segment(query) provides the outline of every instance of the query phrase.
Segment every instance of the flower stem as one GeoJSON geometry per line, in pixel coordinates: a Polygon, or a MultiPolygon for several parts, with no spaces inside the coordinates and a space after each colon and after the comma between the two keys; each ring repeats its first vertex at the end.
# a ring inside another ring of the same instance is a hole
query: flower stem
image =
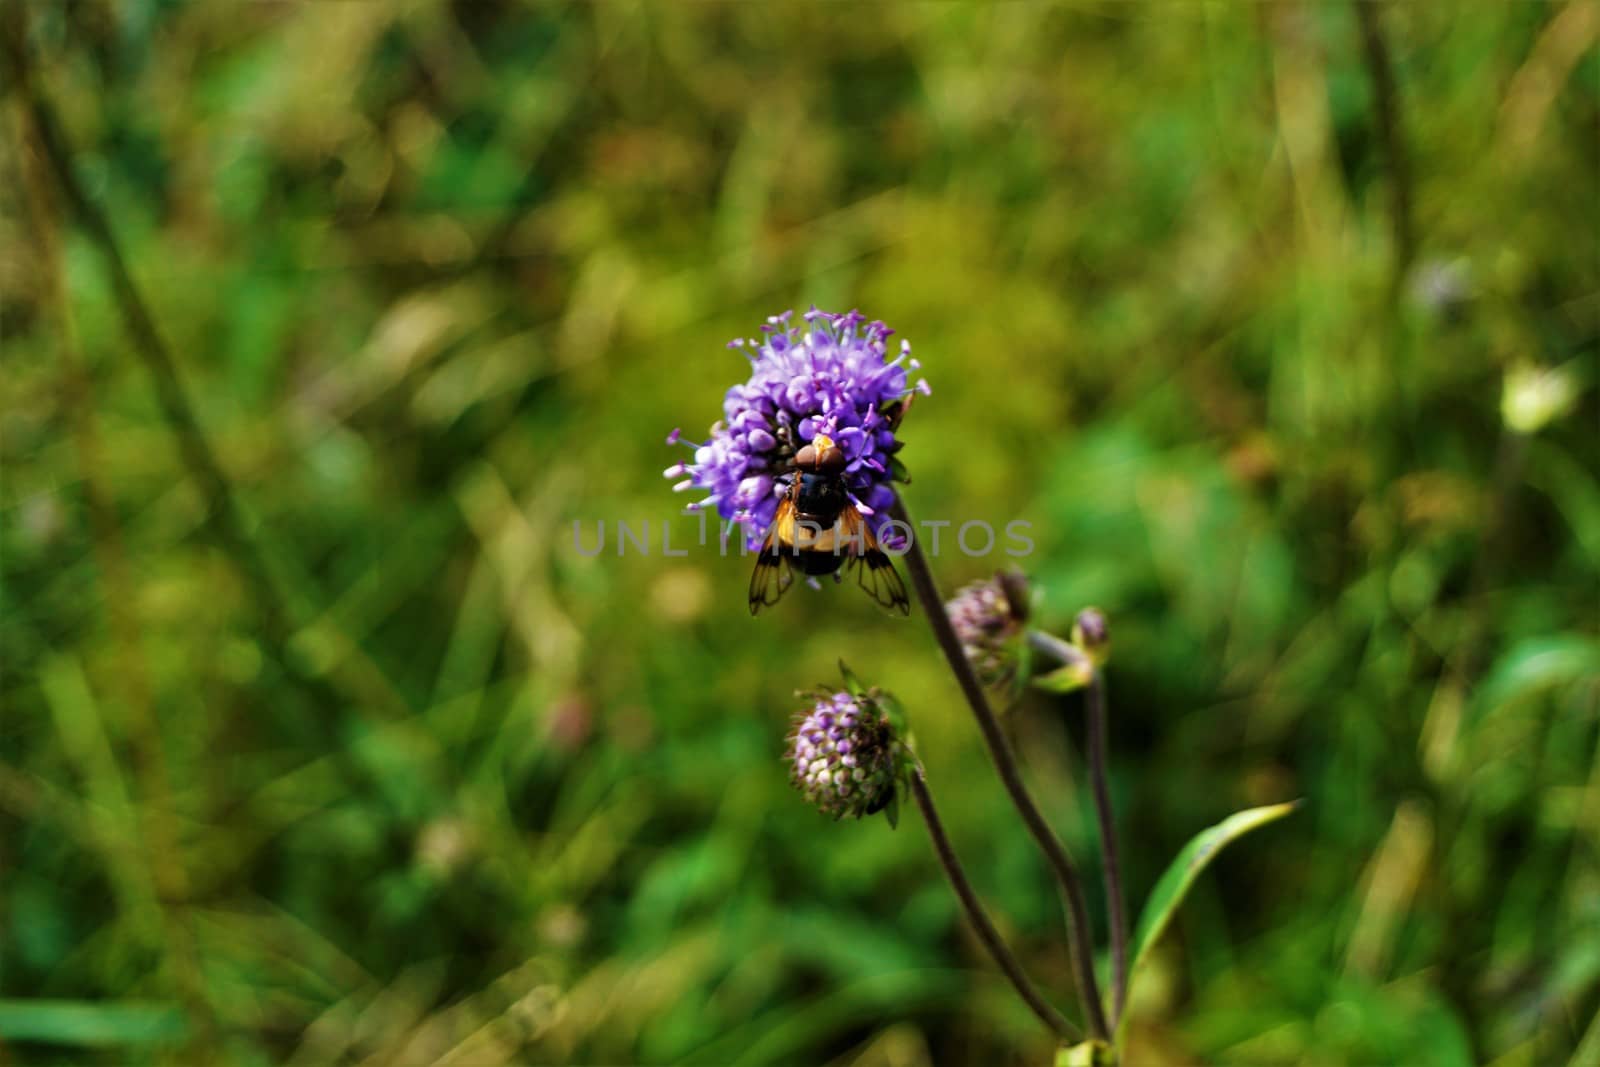
{"type": "Polygon", "coordinates": [[[1112,946],[1112,1006],[1111,1023],[1114,1028],[1122,1015],[1127,989],[1127,926],[1117,838],[1107,779],[1107,713],[1106,686],[1103,673],[1082,650],[1052,635],[1031,629],[1028,636],[1030,647],[1065,664],[1086,664],[1090,670],[1086,696],[1088,713],[1087,742],[1091,780],[1103,858],[1104,889],[1107,897],[1112,946]]]}
{"type": "MultiPolygon", "coordinates": [[[[920,544],[913,536],[903,558],[936,638],[974,714],[1000,780],[1056,876],[1068,903],[1069,941],[1079,991],[1092,1036],[1106,1041],[1110,1037],[1094,971],[1089,919],[1079,874],[1068,852],[1043,817],[1024,784],[1013,751],[987,701],[986,695],[964,652],[945,611],[943,601],[920,544]]],[[[897,494],[892,515],[910,530],[915,530],[903,501],[897,494]]]]}
{"type": "Polygon", "coordinates": [[[949,841],[920,768],[910,775],[911,791],[921,811],[936,853],[980,940],[1023,1000],[1044,1025],[1060,1039],[1079,1040],[1081,1033],[1041,996],[1001,937],[976,895],[949,841]]]}
{"type": "Polygon", "coordinates": [[[1114,817],[1107,781],[1107,729],[1106,688],[1103,673],[1096,668],[1088,686],[1088,743],[1092,784],[1102,849],[1104,888],[1107,898],[1112,947],[1112,1001],[1111,1024],[1115,1028],[1122,1015],[1128,980],[1127,920],[1125,915],[1118,846],[1114,817]]]}

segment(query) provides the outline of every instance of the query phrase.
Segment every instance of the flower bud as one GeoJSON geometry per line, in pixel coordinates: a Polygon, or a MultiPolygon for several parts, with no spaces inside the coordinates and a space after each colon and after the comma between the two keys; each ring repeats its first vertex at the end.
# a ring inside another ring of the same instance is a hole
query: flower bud
{"type": "Polygon", "coordinates": [[[1108,622],[1103,612],[1096,608],[1091,607],[1082,610],[1075,619],[1072,630],[1072,642],[1090,656],[1096,667],[1103,666],[1109,655],[1110,647],[1108,622]]]}
{"type": "Polygon", "coordinates": [[[791,768],[791,781],[804,797],[820,811],[837,819],[849,814],[858,818],[882,810],[892,802],[895,793],[896,741],[891,722],[872,695],[822,691],[812,694],[815,702],[810,711],[797,716],[787,755],[791,768]]]}
{"type": "Polygon", "coordinates": [[[1027,615],[1027,586],[1025,578],[1019,572],[1011,571],[962,587],[945,607],[953,629],[976,673],[985,684],[999,684],[1012,676],[1016,666],[1016,641],[1027,615]]]}

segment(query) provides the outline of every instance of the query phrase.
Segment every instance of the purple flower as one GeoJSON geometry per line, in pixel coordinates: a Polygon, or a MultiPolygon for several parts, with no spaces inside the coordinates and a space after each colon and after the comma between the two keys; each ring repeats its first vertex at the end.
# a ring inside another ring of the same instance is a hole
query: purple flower
{"type": "MultiPolygon", "coordinates": [[[[813,308],[802,316],[803,326],[791,325],[792,311],[768,318],[761,339],[731,341],[729,347],[743,350],[751,362],[749,380],[728,389],[723,402],[724,417],[712,427],[709,439],[700,445],[686,442],[694,451],[693,462],[673,465],[663,473],[678,480],[674,490],[702,489],[708,494],[689,507],[713,506],[724,519],[744,525],[748,547],[759,547],[772,523],[795,452],[819,433],[828,434],[844,451],[848,460],[844,475],[850,500],[866,518],[881,541],[894,498],[896,427],[914,391],[929,392],[926,382],[907,377],[920,367],[903,340],[895,357],[889,358],[888,340],[893,331],[879,321],[868,322],[856,311],[838,315],[813,308]]],[[[667,443],[677,443],[681,434],[675,429],[667,443]]]]}
{"type": "Polygon", "coordinates": [[[825,814],[838,818],[848,814],[859,818],[887,807],[895,790],[895,740],[891,723],[870,696],[856,696],[849,692],[814,692],[815,704],[810,712],[797,717],[786,756],[791,766],[791,780],[805,798],[825,814]]]}
{"type": "Polygon", "coordinates": [[[962,587],[945,606],[950,621],[968,659],[984,684],[999,684],[1010,679],[1015,671],[1017,655],[1017,643],[1027,611],[1026,585],[1020,574],[1006,573],[962,587]]]}

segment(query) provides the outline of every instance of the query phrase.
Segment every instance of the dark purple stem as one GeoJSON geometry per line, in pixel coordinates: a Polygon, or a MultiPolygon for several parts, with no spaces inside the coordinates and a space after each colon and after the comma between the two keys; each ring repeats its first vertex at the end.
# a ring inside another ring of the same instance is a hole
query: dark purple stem
{"type": "MultiPolygon", "coordinates": [[[[913,536],[903,559],[937,640],[977,721],[999,778],[1028,830],[1047,859],[1067,899],[1069,923],[1068,938],[1079,990],[1092,1037],[1107,1041],[1110,1036],[1094,970],[1089,920],[1079,873],[1064,846],[1044,818],[1024,784],[1013,751],[989,705],[982,686],[965,655],[944,608],[944,603],[919,542],[913,536]]],[[[897,495],[892,515],[909,530],[915,530],[902,499],[897,495]]]]}
{"type": "Polygon", "coordinates": [[[1041,996],[1003,940],[978,899],[946,834],[921,771],[917,769],[911,776],[911,791],[921,811],[936,853],[980,940],[1023,1000],[1045,1026],[1061,1039],[1077,1041],[1081,1033],[1041,996]]]}
{"type": "Polygon", "coordinates": [[[1092,787],[1102,850],[1104,887],[1107,896],[1112,945],[1112,1027],[1116,1026],[1122,1014],[1127,988],[1127,924],[1121,879],[1119,853],[1113,810],[1107,780],[1107,705],[1104,675],[1081,649],[1052,635],[1031,629],[1028,636],[1031,648],[1068,665],[1083,665],[1089,668],[1087,688],[1087,741],[1092,787]]]}

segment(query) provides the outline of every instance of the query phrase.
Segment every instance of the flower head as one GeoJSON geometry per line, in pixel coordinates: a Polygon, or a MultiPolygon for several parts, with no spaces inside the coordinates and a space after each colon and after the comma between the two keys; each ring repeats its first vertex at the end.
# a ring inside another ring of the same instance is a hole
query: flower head
{"type": "MultiPolygon", "coordinates": [[[[843,475],[850,501],[862,512],[881,541],[894,495],[889,483],[896,479],[897,425],[914,391],[929,392],[925,381],[910,382],[909,374],[920,368],[905,340],[891,359],[888,346],[893,331],[880,321],[866,322],[858,312],[839,314],[810,309],[797,327],[790,311],[767,319],[761,339],[734,340],[729,347],[743,350],[750,361],[750,378],[726,391],[723,416],[703,444],[693,444],[693,462],[676,464],[665,471],[667,477],[679,479],[674,490],[704,489],[707,495],[689,507],[713,506],[724,519],[744,525],[747,544],[754,549],[763,541],[786,487],[779,479],[789,472],[794,454],[818,434],[826,434],[844,451],[847,461],[843,475]]],[[[676,429],[667,442],[679,442],[676,429]]]]}
{"type": "Polygon", "coordinates": [[[953,628],[970,663],[984,684],[999,684],[1009,679],[1015,670],[1017,640],[1027,616],[1026,583],[1020,574],[1009,572],[963,586],[945,606],[953,628]]]}
{"type": "Polygon", "coordinates": [[[791,767],[791,781],[811,804],[836,819],[848,814],[859,818],[886,808],[893,800],[896,787],[897,743],[891,720],[870,693],[816,691],[812,710],[797,716],[786,755],[791,767]]]}

